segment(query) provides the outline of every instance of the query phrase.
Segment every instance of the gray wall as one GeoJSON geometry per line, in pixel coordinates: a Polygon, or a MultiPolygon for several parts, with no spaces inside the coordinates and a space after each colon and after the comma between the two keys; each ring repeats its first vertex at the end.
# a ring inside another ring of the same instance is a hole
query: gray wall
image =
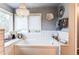
{"type": "Polygon", "coordinates": [[[65,8],[65,11],[63,17],[62,18],[68,17],[69,19],[69,14],[68,7],[68,3],[62,3],[61,6],[62,4],[65,8]]]}
{"type": "Polygon", "coordinates": [[[4,3],[0,3],[0,8],[2,8],[10,12],[13,12],[13,9],[4,3]]]}
{"type": "Polygon", "coordinates": [[[54,7],[46,7],[44,8],[35,8],[29,9],[31,13],[41,13],[42,14],[42,18],[41,23],[42,30],[56,30],[56,22],[57,20],[56,17],[57,19],[56,14],[56,8],[54,7]],[[53,20],[49,21],[46,19],[46,14],[49,13],[50,13],[50,12],[54,14],[55,16],[55,18],[53,20]]]}

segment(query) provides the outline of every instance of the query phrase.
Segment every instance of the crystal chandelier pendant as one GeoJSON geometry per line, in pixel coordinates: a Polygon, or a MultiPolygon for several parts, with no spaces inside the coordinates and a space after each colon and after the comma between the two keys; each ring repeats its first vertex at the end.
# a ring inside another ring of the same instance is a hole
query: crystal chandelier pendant
{"type": "Polygon", "coordinates": [[[16,9],[16,14],[19,16],[28,16],[30,12],[29,11],[26,7],[27,6],[23,3],[22,3],[18,6],[20,7],[16,9]]]}

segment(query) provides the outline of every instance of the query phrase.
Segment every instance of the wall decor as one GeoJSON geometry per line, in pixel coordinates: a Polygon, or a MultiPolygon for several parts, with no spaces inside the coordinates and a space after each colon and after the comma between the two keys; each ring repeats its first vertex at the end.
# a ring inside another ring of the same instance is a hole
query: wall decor
{"type": "Polygon", "coordinates": [[[47,13],[46,15],[46,19],[49,20],[55,19],[54,18],[54,17],[53,13],[47,13]]]}
{"type": "Polygon", "coordinates": [[[59,6],[58,9],[58,17],[61,18],[64,14],[65,10],[64,6],[59,6]]]}
{"type": "Polygon", "coordinates": [[[58,23],[58,28],[56,29],[61,30],[63,28],[68,28],[68,18],[63,18],[59,20],[58,23]]]}

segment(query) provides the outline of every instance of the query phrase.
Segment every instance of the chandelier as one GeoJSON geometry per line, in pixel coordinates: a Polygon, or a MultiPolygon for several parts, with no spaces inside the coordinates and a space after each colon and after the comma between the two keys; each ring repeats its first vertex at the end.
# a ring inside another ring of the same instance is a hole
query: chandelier
{"type": "Polygon", "coordinates": [[[26,7],[26,4],[22,3],[21,2],[19,6],[16,10],[16,14],[19,16],[28,16],[29,15],[29,11],[26,7]]]}

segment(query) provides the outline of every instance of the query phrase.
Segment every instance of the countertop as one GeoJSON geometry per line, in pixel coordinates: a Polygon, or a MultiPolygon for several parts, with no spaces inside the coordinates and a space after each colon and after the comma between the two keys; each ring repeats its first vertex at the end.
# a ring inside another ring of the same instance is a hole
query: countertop
{"type": "Polygon", "coordinates": [[[21,39],[15,39],[11,40],[7,42],[4,43],[4,47],[6,47],[20,40],[21,39]]]}
{"type": "Polygon", "coordinates": [[[27,40],[22,40],[18,39],[14,39],[12,40],[11,40],[7,42],[5,42],[4,47],[6,47],[12,44],[20,46],[58,46],[63,45],[61,46],[66,46],[68,44],[57,43],[59,42],[53,41],[53,42],[49,40],[31,40],[33,39],[29,40],[31,39],[27,40]]]}
{"type": "Polygon", "coordinates": [[[53,40],[43,40],[33,39],[29,39],[27,40],[20,40],[20,41],[15,43],[15,45],[22,46],[54,46],[52,47],[56,46],[65,45],[65,44],[60,43],[55,40],[51,41],[53,40]]]}

